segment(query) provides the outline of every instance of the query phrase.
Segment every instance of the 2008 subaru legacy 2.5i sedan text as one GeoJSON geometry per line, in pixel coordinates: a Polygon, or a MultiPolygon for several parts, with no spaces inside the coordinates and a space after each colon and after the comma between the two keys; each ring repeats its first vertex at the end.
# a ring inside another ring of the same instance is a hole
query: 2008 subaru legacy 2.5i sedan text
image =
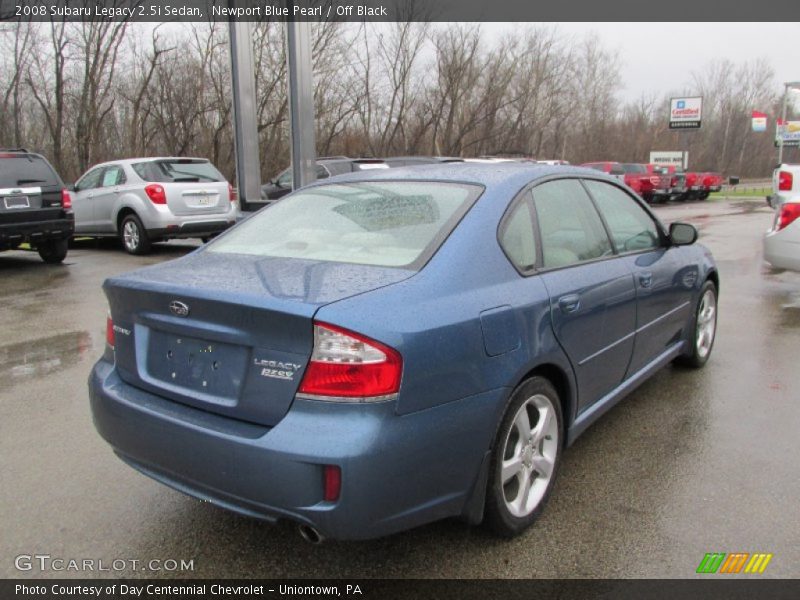
{"type": "Polygon", "coordinates": [[[91,405],[97,429],[125,462],[167,486],[249,516],[297,521],[306,539],[365,539],[384,535],[457,514],[474,524],[483,520],[502,536],[520,534],[540,513],[555,480],[564,447],[625,395],[671,360],[699,368],[708,358],[715,338],[718,274],[710,251],[694,243],[698,234],[690,224],[674,224],[667,230],[635,194],[611,177],[589,169],[506,163],[494,165],[461,164],[363,172],[308,186],[258,213],[189,256],[107,280],[104,286],[109,301],[108,348],[90,377],[91,405]]]}

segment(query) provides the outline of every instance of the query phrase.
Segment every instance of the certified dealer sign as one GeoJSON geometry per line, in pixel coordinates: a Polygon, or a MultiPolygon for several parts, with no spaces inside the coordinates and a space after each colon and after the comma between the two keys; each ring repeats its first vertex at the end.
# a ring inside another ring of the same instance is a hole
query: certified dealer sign
{"type": "Polygon", "coordinates": [[[700,128],[701,124],[702,102],[702,97],[689,97],[685,98],[671,98],[670,108],[669,129],[693,129],[700,128]]]}

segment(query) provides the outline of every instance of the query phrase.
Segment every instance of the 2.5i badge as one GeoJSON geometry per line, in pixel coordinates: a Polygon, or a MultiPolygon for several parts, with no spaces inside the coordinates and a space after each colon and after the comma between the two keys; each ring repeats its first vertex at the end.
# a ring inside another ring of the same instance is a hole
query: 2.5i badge
{"type": "Polygon", "coordinates": [[[264,377],[292,381],[297,371],[303,368],[301,364],[264,359],[254,358],[254,365],[261,367],[260,375],[264,377]]]}

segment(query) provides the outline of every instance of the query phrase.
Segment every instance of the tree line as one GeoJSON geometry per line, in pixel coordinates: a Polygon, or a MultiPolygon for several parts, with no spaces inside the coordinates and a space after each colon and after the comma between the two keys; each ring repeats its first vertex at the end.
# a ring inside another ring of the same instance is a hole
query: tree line
{"type": "MultiPolygon", "coordinates": [[[[572,38],[549,26],[517,25],[500,38],[488,36],[478,24],[413,22],[381,24],[319,23],[312,24],[317,148],[319,156],[443,155],[448,156],[519,155],[578,163],[595,160],[647,162],[650,150],[688,150],[692,170],[715,170],[744,177],[767,177],[774,165],[773,131],[751,132],[751,110],[779,114],[781,89],[766,58],[737,64],[723,58],[700,66],[670,88],[645,94],[635,101],[622,102],[621,57],[593,35],[572,38]],[[697,131],[670,131],[667,122],[670,96],[703,95],[703,126],[697,131]]],[[[87,167],[102,161],[135,156],[179,155],[208,157],[232,181],[235,174],[227,26],[222,23],[152,24],[100,21],[74,23],[0,23],[0,147],[24,147],[44,153],[67,181],[74,181],[87,167]]],[[[253,44],[257,92],[257,126],[263,179],[273,177],[289,160],[287,81],[283,23],[254,23],[253,44]]],[[[790,149],[785,157],[796,160],[797,149],[790,149]]]]}

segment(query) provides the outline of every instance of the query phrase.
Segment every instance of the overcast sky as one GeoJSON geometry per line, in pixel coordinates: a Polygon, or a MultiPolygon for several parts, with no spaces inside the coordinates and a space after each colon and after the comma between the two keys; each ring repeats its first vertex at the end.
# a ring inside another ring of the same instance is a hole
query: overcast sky
{"type": "MultiPolygon", "coordinates": [[[[593,31],[603,40],[605,47],[619,50],[621,72],[625,88],[622,92],[624,100],[634,100],[651,89],[659,94],[682,88],[690,83],[691,72],[714,59],[728,58],[737,63],[760,57],[767,58],[776,73],[776,89],[782,91],[782,82],[800,81],[800,23],[563,23],[555,24],[561,32],[580,36],[593,31]]],[[[500,23],[486,23],[483,27],[488,34],[498,35],[511,25],[500,23]]]]}

